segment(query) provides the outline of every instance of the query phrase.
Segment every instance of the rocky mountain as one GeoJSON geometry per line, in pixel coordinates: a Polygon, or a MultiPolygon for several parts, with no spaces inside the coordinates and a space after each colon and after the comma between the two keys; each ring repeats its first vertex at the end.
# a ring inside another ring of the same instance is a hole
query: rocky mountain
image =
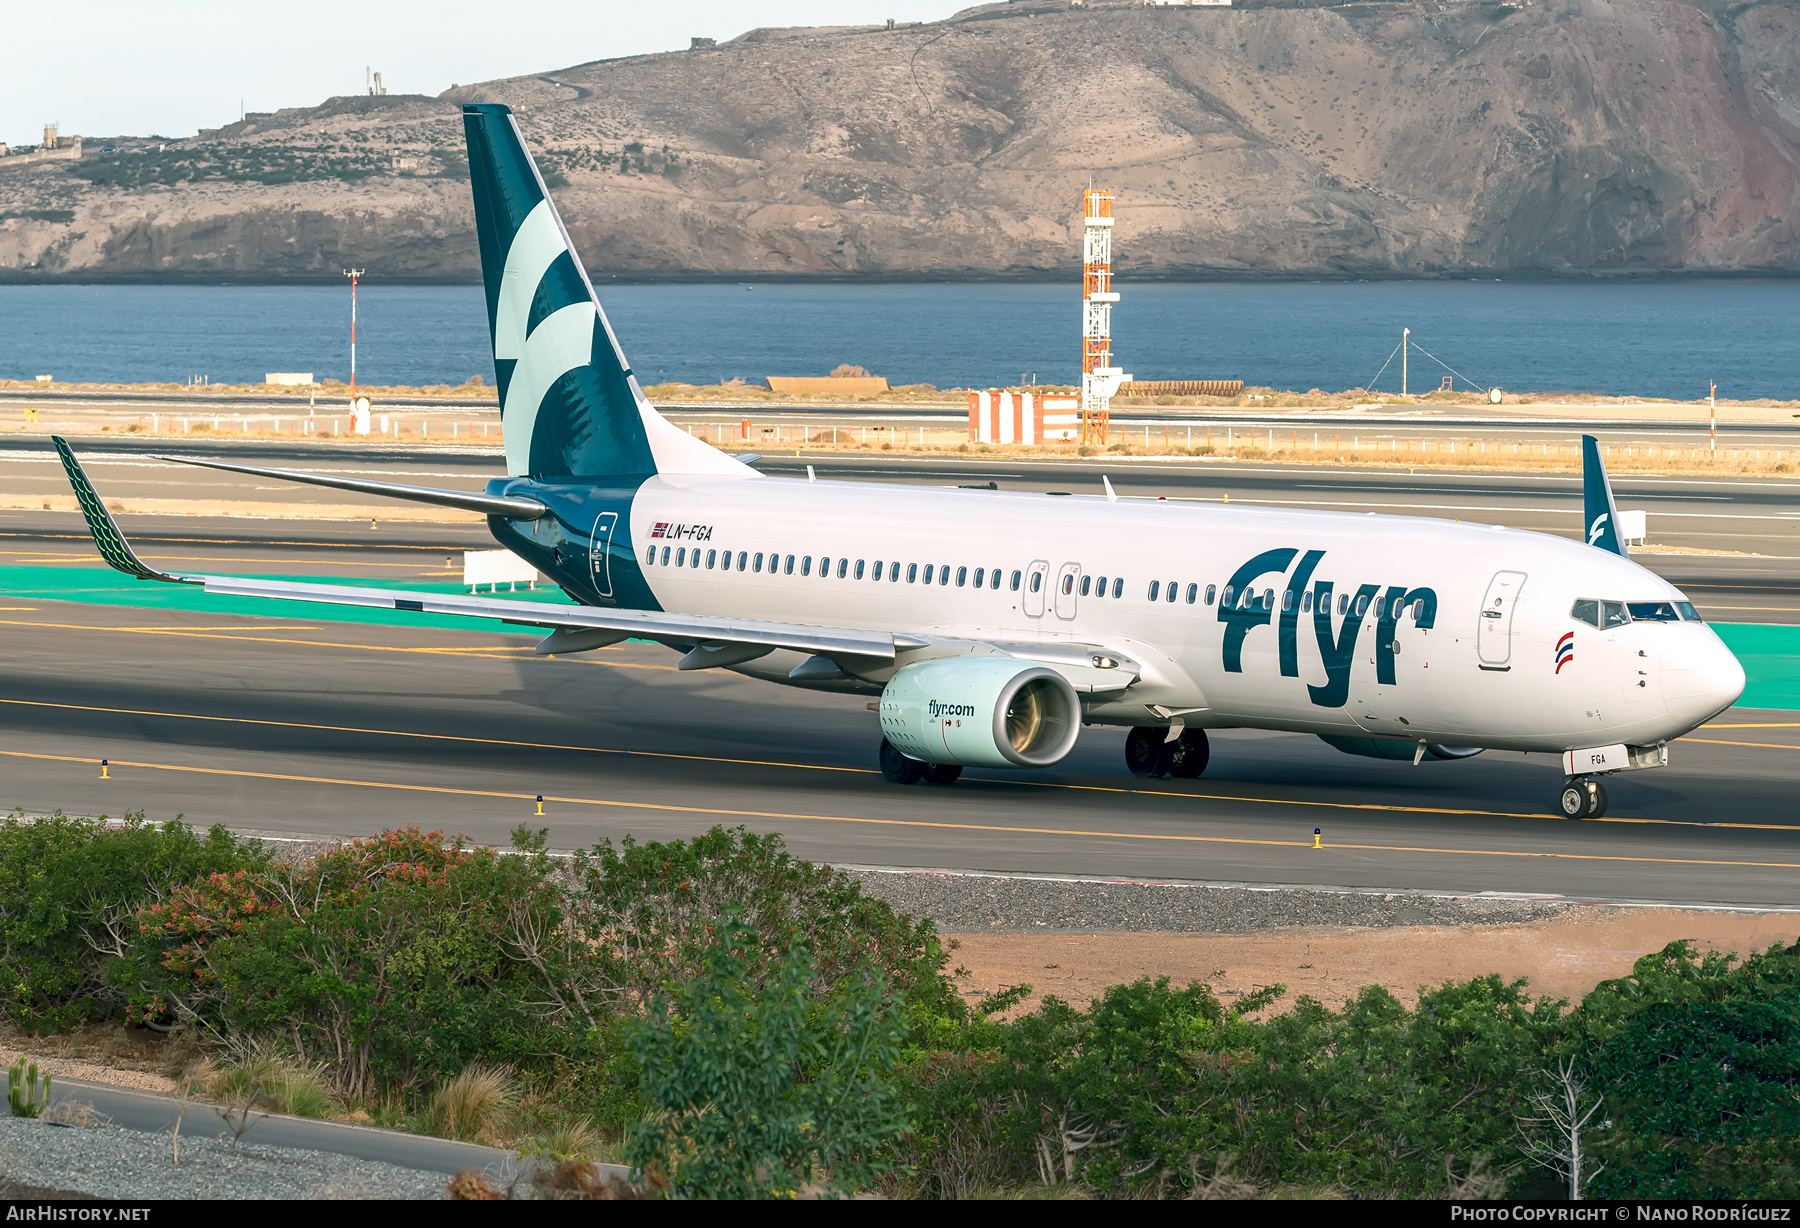
{"type": "Polygon", "coordinates": [[[970,9],[944,22],[895,28],[755,30],[712,48],[608,61],[452,89],[441,97],[358,97],[262,116],[181,141],[87,141],[81,161],[0,168],[0,279],[334,278],[351,261],[389,278],[466,279],[477,272],[457,103],[493,99],[515,107],[594,277],[1003,277],[1065,275],[1075,263],[1080,190],[1091,180],[1118,193],[1117,260],[1128,277],[1800,270],[1800,10],[1789,0],[1521,0],[1322,4],[1306,0],[1232,8],[1024,0],[970,9]]]}

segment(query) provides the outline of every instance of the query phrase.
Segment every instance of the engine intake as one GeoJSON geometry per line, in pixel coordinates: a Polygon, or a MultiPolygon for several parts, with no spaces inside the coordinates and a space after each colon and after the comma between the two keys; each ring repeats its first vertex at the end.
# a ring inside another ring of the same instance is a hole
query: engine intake
{"type": "Polygon", "coordinates": [[[919,662],[899,669],[885,687],[879,707],[882,730],[889,743],[907,757],[928,763],[1005,768],[1034,768],[1052,765],[1070,753],[1079,735],[1081,712],[1079,700],[1070,682],[1055,670],[1006,657],[966,657],[919,662]]]}

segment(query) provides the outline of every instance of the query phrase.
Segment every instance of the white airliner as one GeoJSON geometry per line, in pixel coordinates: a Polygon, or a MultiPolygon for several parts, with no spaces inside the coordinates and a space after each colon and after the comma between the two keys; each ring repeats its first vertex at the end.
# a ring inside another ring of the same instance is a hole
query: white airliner
{"type": "Polygon", "coordinates": [[[1598,450],[1586,441],[1587,541],[1431,519],[1122,499],[966,489],[784,479],[764,475],[667,423],[648,402],[627,364],[508,108],[473,104],[463,110],[509,474],[478,495],[173,456],[165,459],[484,512],[496,539],[558,582],[579,606],[157,572],[133,554],[63,440],[55,440],[103,558],[142,579],[204,585],[206,591],[508,620],[549,630],[540,653],[584,652],[635,637],[678,649],[681,669],[723,668],[784,685],[869,695],[880,719],[880,766],[892,782],[954,782],[964,766],[1030,770],[1062,761],[1085,725],[1126,727],[1126,764],[1139,775],[1199,776],[1208,762],[1207,729],[1247,727],[1315,734],[1344,753],[1419,762],[1466,758],[1487,748],[1563,754],[1567,779],[1557,804],[1571,819],[1605,812],[1604,774],[1666,765],[1666,745],[1732,704],[1744,689],[1743,668],[1677,588],[1627,558],[1598,450]]]}

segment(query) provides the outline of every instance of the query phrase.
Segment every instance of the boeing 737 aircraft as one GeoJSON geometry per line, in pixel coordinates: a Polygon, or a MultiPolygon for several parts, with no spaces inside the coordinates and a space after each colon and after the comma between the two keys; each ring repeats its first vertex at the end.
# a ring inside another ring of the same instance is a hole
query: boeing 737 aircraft
{"type": "Polygon", "coordinates": [[[584,652],[638,637],[681,651],[681,669],[721,668],[782,685],[866,695],[879,718],[881,770],[894,783],[953,782],[964,768],[1047,768],[1068,756],[1084,725],[1124,727],[1126,764],[1137,775],[1199,776],[1208,763],[1207,729],[1246,727],[1314,734],[1344,753],[1417,763],[1467,758],[1489,748],[1562,754],[1566,779],[1558,804],[1568,818],[1599,817],[1607,807],[1602,775],[1666,765],[1666,745],[1735,702],[1745,686],[1743,668],[1679,590],[1628,558],[1597,446],[1585,439],[1586,541],[1422,518],[1119,499],[980,490],[768,477],[667,423],[648,402],[621,351],[509,108],[483,104],[463,109],[508,474],[479,495],[175,456],[161,459],[484,512],[495,538],[559,584],[577,606],[155,571],[137,559],[63,440],[55,440],[101,554],[113,567],[146,580],[204,585],[204,591],[505,620],[546,630],[540,654],[584,652]]]}

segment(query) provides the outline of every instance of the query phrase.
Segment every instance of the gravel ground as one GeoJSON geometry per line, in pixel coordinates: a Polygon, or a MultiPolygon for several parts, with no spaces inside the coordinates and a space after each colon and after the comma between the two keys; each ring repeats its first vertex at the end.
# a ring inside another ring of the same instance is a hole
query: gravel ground
{"type": "Polygon", "coordinates": [[[314,1151],[244,1144],[234,1154],[229,1140],[182,1133],[179,1165],[173,1164],[171,1136],[104,1127],[70,1127],[0,1116],[0,1176],[16,1185],[72,1190],[105,1199],[443,1199],[446,1179],[443,1175],[314,1151]]]}
{"type": "Polygon", "coordinates": [[[1296,888],[1270,888],[1221,885],[1083,881],[941,873],[850,870],[846,872],[862,883],[866,892],[909,914],[932,918],[940,932],[1148,931],[1210,933],[1251,933],[1299,926],[1366,927],[1524,923],[1596,913],[1602,909],[1555,900],[1394,893],[1383,894],[1296,888]]]}

